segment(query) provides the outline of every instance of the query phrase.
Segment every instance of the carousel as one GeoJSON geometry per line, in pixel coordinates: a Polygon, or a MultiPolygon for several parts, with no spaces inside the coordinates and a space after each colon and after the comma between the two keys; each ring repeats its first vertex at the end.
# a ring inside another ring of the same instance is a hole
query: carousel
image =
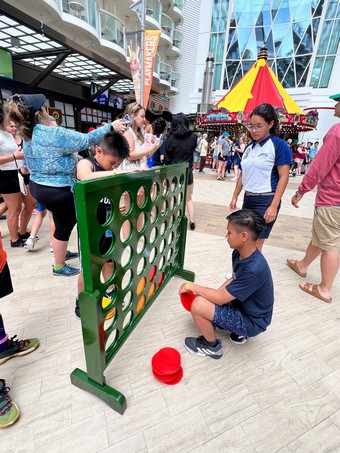
{"type": "Polygon", "coordinates": [[[267,62],[268,54],[267,50],[264,46],[259,52],[257,61],[238,83],[219,101],[214,105],[212,109],[205,114],[198,115],[197,124],[199,127],[212,132],[217,135],[225,131],[229,132],[232,136],[236,137],[242,132],[246,132],[250,113],[259,105],[263,103],[269,103],[274,107],[278,115],[280,126],[281,134],[291,136],[303,132],[312,130],[316,128],[318,120],[318,114],[316,110],[312,110],[305,114],[282,86],[267,62]]]}

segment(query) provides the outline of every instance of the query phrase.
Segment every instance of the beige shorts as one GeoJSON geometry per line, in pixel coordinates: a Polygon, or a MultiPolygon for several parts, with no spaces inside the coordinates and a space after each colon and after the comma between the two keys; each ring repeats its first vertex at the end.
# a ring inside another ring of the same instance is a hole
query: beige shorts
{"type": "Polygon", "coordinates": [[[314,213],[312,231],[312,244],[315,246],[327,251],[335,251],[340,252],[340,206],[338,207],[316,207],[314,213]]]}

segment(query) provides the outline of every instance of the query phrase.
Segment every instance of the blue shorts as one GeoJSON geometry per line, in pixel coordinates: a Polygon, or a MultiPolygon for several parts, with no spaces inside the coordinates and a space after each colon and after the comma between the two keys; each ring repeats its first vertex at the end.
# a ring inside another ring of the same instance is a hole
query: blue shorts
{"type": "MultiPolygon", "coordinates": [[[[262,196],[260,195],[256,196],[252,195],[250,196],[244,195],[243,206],[242,204],[242,209],[249,209],[257,213],[263,217],[267,209],[271,205],[274,195],[268,195],[262,196]]],[[[259,234],[258,239],[266,239],[268,238],[273,227],[276,221],[277,217],[273,222],[267,223],[266,229],[259,234]]],[[[281,201],[278,207],[277,213],[278,215],[281,205],[281,201]]]]}
{"type": "Polygon", "coordinates": [[[237,308],[233,306],[232,302],[220,306],[216,304],[215,308],[214,318],[213,316],[212,322],[214,326],[227,331],[240,335],[248,337],[244,321],[242,312],[237,308]]]}

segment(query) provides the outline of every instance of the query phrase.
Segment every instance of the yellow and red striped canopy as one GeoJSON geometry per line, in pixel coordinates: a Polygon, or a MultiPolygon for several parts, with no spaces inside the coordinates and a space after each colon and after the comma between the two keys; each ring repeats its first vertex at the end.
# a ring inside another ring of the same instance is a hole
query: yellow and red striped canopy
{"type": "Polygon", "coordinates": [[[302,114],[304,113],[282,86],[265,59],[261,58],[255,62],[253,66],[237,84],[219,101],[214,105],[213,109],[225,109],[231,112],[237,112],[242,111],[246,114],[251,112],[254,108],[263,103],[267,103],[271,104],[276,108],[280,107],[289,114],[302,114]]]}

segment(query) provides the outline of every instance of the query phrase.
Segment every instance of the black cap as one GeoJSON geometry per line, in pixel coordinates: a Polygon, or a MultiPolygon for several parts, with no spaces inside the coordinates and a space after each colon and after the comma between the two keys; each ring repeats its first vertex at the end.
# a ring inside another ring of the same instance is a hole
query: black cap
{"type": "MultiPolygon", "coordinates": [[[[21,99],[24,103],[29,109],[31,114],[34,114],[39,111],[44,104],[45,104],[46,98],[43,94],[31,94],[29,95],[23,94],[17,96],[20,101],[21,99]]],[[[12,97],[15,99],[16,95],[12,97]]]]}

